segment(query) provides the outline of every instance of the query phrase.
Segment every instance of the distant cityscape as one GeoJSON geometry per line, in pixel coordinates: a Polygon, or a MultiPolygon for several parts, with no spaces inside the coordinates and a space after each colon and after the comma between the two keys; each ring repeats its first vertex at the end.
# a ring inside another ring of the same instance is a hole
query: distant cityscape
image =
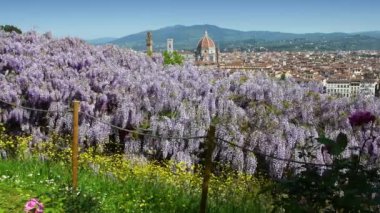
{"type": "MultiPolygon", "coordinates": [[[[211,25],[202,25],[186,26],[178,25],[176,26],[163,28],[150,32],[151,42],[148,51],[161,52],[165,50],[169,52],[176,51],[184,57],[185,61],[206,68],[217,68],[232,71],[236,70],[255,71],[260,71],[277,78],[292,78],[299,82],[319,82],[323,87],[323,92],[337,97],[349,97],[361,95],[370,96],[380,96],[380,31],[353,33],[324,33],[296,34],[275,32],[257,31],[246,32],[222,28],[211,25]]],[[[146,48],[142,38],[147,32],[135,34],[107,42],[109,43],[142,51],[146,48]]]]}
{"type": "MultiPolygon", "coordinates": [[[[300,52],[288,51],[269,51],[265,52],[245,51],[241,51],[221,52],[206,30],[204,34],[200,39],[194,52],[181,50],[178,51],[184,58],[188,62],[206,68],[217,68],[230,71],[238,70],[253,71],[260,71],[266,73],[270,76],[277,78],[287,78],[291,77],[298,82],[307,82],[314,81],[323,84],[323,92],[334,96],[343,97],[351,97],[360,95],[369,96],[380,96],[380,51],[371,50],[353,51],[304,51],[300,52]]],[[[167,38],[167,51],[172,53],[175,49],[175,42],[173,38],[167,38]]],[[[147,49],[151,51],[153,42],[147,39],[147,49]]]]}

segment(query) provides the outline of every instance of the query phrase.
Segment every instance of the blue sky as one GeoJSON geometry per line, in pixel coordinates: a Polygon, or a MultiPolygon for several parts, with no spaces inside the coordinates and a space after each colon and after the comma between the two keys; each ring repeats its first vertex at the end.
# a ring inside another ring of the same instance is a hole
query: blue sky
{"type": "Polygon", "coordinates": [[[3,0],[0,3],[0,24],[12,24],[18,26],[24,31],[34,29],[39,32],[51,31],[56,36],[74,36],[89,39],[104,37],[119,37],[150,29],[155,29],[180,24],[184,25],[207,24],[217,25],[221,27],[243,30],[263,30],[299,33],[314,32],[354,32],[380,30],[380,0],[374,0],[241,0],[187,0],[183,1],[157,0],[141,0],[135,1],[119,0],[3,0]]]}

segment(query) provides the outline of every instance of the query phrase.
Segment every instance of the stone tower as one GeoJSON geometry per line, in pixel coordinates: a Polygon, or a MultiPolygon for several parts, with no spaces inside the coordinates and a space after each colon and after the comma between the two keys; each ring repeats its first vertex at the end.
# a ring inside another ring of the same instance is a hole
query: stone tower
{"type": "Polygon", "coordinates": [[[152,34],[151,32],[147,32],[146,44],[147,48],[147,52],[148,54],[152,54],[153,52],[153,43],[152,34]]]}
{"type": "Polygon", "coordinates": [[[219,59],[220,55],[218,54],[220,54],[219,50],[220,52],[219,44],[216,48],[216,59],[217,67],[219,68],[220,67],[220,63],[219,59]]]}
{"type": "Polygon", "coordinates": [[[174,39],[170,39],[172,38],[168,39],[167,40],[167,50],[170,54],[171,53],[174,51],[173,42],[174,44],[174,39]]]}

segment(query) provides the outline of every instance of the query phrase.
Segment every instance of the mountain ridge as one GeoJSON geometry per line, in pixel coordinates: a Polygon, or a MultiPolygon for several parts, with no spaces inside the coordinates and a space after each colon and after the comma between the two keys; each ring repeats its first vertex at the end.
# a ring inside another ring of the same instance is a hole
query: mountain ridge
{"type": "Polygon", "coordinates": [[[88,44],[99,45],[111,42],[117,39],[118,38],[112,37],[102,37],[100,38],[90,39],[86,40],[86,42],[90,43],[88,44]]]}
{"type": "Polygon", "coordinates": [[[248,49],[253,50],[257,49],[280,50],[354,50],[367,49],[380,50],[380,31],[372,31],[353,33],[334,32],[332,33],[300,33],[302,34],[293,33],[266,31],[244,31],[219,27],[214,25],[204,24],[206,25],[194,25],[190,26],[180,25],[165,27],[155,30],[148,30],[126,36],[110,41],[105,42],[123,47],[127,47],[139,50],[145,50],[145,39],[147,31],[151,31],[153,35],[154,50],[161,51],[166,48],[166,38],[174,38],[174,48],[180,50],[194,50],[199,40],[207,29],[209,36],[219,45],[221,49],[227,51],[233,49],[247,50],[248,49]]]}

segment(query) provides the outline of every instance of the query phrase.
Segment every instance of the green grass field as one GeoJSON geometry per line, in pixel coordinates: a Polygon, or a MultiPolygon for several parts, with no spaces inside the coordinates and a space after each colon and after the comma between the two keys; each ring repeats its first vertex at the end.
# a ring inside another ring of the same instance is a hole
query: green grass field
{"type": "MultiPolygon", "coordinates": [[[[87,162],[82,164],[79,174],[79,186],[78,191],[73,193],[70,188],[71,182],[71,167],[62,163],[43,162],[36,160],[0,160],[0,212],[22,212],[25,204],[29,198],[37,198],[45,205],[45,212],[199,212],[201,178],[178,167],[174,173],[172,168],[167,168],[151,164],[141,165],[133,165],[122,161],[119,168],[111,158],[108,163],[105,156],[97,160],[103,161],[95,170],[87,166],[87,162]],[[110,169],[104,166],[112,162],[114,168],[110,169]]],[[[241,177],[237,176],[222,179],[213,177],[210,185],[209,212],[264,212],[269,211],[270,203],[265,197],[257,195],[259,183],[253,180],[249,181],[245,180],[241,177]]]]}

